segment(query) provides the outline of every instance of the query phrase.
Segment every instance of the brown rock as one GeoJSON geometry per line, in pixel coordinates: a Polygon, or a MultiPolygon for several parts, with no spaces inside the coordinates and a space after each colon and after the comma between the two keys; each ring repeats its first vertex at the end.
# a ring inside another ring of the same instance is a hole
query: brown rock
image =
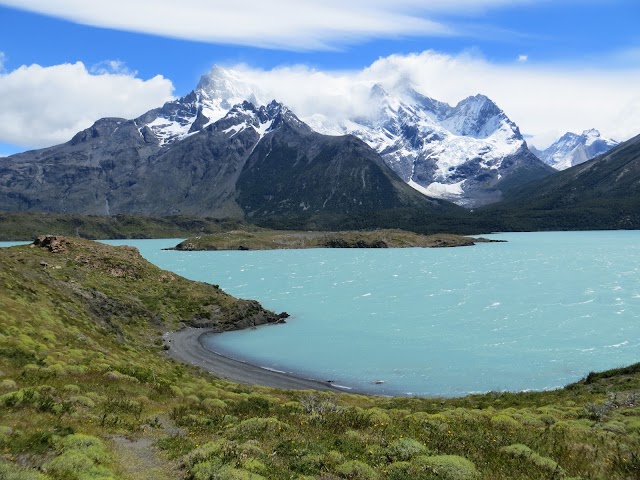
{"type": "Polygon", "coordinates": [[[51,253],[57,253],[64,252],[68,243],[68,240],[62,236],[45,235],[37,237],[33,244],[34,246],[48,249],[51,253]]]}

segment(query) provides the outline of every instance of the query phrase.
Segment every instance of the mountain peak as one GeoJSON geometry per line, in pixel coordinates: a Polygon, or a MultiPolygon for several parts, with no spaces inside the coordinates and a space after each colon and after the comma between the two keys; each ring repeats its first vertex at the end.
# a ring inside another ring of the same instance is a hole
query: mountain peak
{"type": "Polygon", "coordinates": [[[214,65],[210,71],[203,75],[201,77],[197,85],[196,90],[207,90],[218,87],[225,84],[228,84],[237,79],[237,73],[229,69],[226,69],[218,65],[214,65]]]}
{"type": "Polygon", "coordinates": [[[538,152],[538,156],[547,164],[558,170],[563,170],[582,163],[606,152],[618,145],[617,141],[604,137],[595,127],[584,131],[580,135],[570,132],[565,134],[545,150],[538,152]]]}
{"type": "Polygon", "coordinates": [[[240,103],[245,100],[248,100],[255,104],[262,104],[257,96],[259,91],[258,87],[240,72],[215,65],[208,73],[202,76],[196,88],[195,92],[199,93],[206,98],[219,102],[221,107],[229,109],[234,105],[240,103]]]}
{"type": "Polygon", "coordinates": [[[450,112],[445,122],[449,129],[456,134],[479,139],[487,138],[502,129],[509,130],[514,137],[521,140],[522,138],[518,128],[497,105],[493,100],[486,96],[478,93],[477,95],[468,97],[459,102],[450,112]]]}
{"type": "Polygon", "coordinates": [[[590,128],[592,129],[583,130],[582,135],[587,136],[592,136],[599,137],[601,136],[601,132],[598,130],[594,128],[590,128]]]}

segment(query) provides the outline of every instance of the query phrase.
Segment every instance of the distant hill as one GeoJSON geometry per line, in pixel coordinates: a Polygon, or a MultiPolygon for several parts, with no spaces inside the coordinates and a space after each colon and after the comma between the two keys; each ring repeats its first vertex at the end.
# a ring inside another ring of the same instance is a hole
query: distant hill
{"type": "Polygon", "coordinates": [[[508,230],[567,229],[640,229],[640,136],[637,136],[601,156],[558,173],[543,180],[535,181],[524,187],[513,190],[503,203],[485,209],[483,215],[494,215],[501,218],[503,223],[508,230]]]}

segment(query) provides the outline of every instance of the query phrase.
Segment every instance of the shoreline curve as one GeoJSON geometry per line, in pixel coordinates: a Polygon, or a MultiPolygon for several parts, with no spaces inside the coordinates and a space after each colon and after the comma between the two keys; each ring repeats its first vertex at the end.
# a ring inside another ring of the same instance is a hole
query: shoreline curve
{"type": "Polygon", "coordinates": [[[292,374],[275,371],[239,360],[234,359],[205,348],[201,340],[203,336],[220,333],[210,328],[202,328],[188,327],[181,330],[168,332],[163,335],[165,345],[169,347],[167,351],[168,356],[180,362],[198,367],[224,380],[239,383],[289,390],[310,390],[329,391],[339,393],[364,394],[370,395],[373,393],[356,390],[350,387],[340,388],[330,382],[304,378],[292,374]]]}

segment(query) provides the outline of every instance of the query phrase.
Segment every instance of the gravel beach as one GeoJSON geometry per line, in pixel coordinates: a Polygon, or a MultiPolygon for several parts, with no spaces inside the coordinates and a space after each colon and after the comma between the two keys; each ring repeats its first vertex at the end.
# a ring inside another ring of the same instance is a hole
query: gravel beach
{"type": "Polygon", "coordinates": [[[335,387],[330,383],[311,379],[307,379],[284,373],[272,371],[261,367],[223,356],[205,348],[200,340],[203,335],[215,334],[211,329],[191,328],[187,328],[174,332],[169,332],[164,335],[165,343],[169,346],[168,355],[175,360],[202,368],[216,376],[230,381],[247,384],[252,384],[283,389],[312,390],[357,393],[352,390],[335,387]]]}

